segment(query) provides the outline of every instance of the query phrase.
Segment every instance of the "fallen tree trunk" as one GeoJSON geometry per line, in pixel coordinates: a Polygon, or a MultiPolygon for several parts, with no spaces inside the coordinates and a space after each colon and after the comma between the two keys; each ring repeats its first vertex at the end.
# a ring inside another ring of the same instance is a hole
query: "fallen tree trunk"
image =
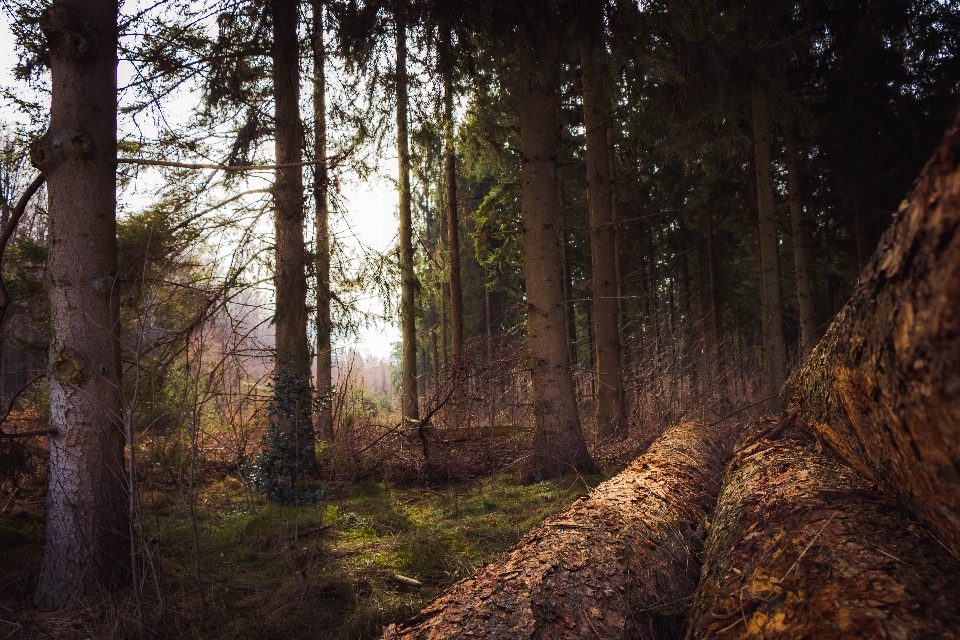
{"type": "Polygon", "coordinates": [[[699,575],[697,549],[702,547],[705,519],[715,503],[720,477],[730,452],[730,429],[705,428],[687,424],[670,429],[626,470],[531,531],[518,545],[483,569],[461,581],[408,622],[386,629],[385,638],[428,639],[499,638],[652,638],[675,637],[683,630],[683,613],[689,608],[699,575]]]}
{"type": "Polygon", "coordinates": [[[960,231],[960,121],[958,117],[897,213],[894,222],[861,275],[861,285],[802,367],[790,378],[780,395],[784,405],[797,402],[815,430],[851,465],[874,480],[926,519],[954,554],[960,555],[960,231]]]}
{"type": "Polygon", "coordinates": [[[726,477],[709,534],[701,582],[690,620],[688,638],[907,638],[926,637],[953,638],[960,627],[960,563],[888,495],[830,451],[800,425],[789,424],[796,414],[780,423],[758,422],[745,429],[726,477]]]}

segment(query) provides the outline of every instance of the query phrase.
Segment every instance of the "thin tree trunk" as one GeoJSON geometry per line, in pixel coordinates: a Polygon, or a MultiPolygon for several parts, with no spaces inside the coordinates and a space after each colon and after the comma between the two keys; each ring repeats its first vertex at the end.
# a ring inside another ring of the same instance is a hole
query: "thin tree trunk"
{"type": "MultiPolygon", "coordinates": [[[[314,471],[315,458],[310,389],[311,366],[307,327],[306,247],[303,234],[304,215],[302,167],[277,170],[274,185],[275,221],[275,271],[274,280],[276,300],[275,322],[276,340],[275,373],[279,378],[275,392],[290,396],[277,400],[291,408],[278,420],[282,430],[295,434],[299,450],[306,458],[297,462],[304,471],[314,471]]],[[[303,128],[299,112],[300,80],[297,0],[270,0],[273,19],[273,74],[275,109],[275,155],[278,164],[294,164],[302,162],[303,128]]]]}
{"type": "Polygon", "coordinates": [[[39,22],[50,48],[52,95],[49,131],[31,146],[31,161],[47,175],[50,228],[49,254],[45,280],[50,302],[52,339],[49,356],[49,427],[56,432],[49,437],[50,472],[47,502],[46,543],[35,599],[39,607],[55,609],[67,606],[103,587],[114,587],[130,580],[130,544],[124,494],[124,436],[122,420],[118,331],[119,297],[117,290],[116,196],[117,2],[110,0],[76,0],[67,4],[59,1],[44,11],[39,22]]]}
{"type": "Polygon", "coordinates": [[[454,357],[458,356],[463,348],[463,308],[461,282],[459,223],[457,205],[456,160],[454,142],[452,58],[449,54],[451,35],[448,31],[446,44],[447,56],[443,71],[444,93],[444,176],[446,196],[449,263],[450,272],[449,276],[452,352],[454,357]]]}
{"type": "Polygon", "coordinates": [[[396,40],[397,140],[399,166],[399,188],[401,305],[400,314],[402,337],[402,413],[404,420],[419,420],[419,405],[417,391],[417,350],[415,293],[416,289],[416,276],[414,270],[414,249],[412,241],[412,224],[410,178],[410,158],[408,138],[408,102],[406,62],[407,52],[405,18],[399,10],[395,16],[396,40]]]}
{"type": "Polygon", "coordinates": [[[960,290],[960,120],[956,120],[911,191],[861,275],[861,284],[802,367],[796,371],[780,395],[784,403],[796,398],[809,423],[848,463],[880,484],[931,524],[944,544],[960,556],[960,393],[960,324],[957,301],[960,290]]]}
{"type": "Polygon", "coordinates": [[[828,450],[821,450],[803,427],[759,421],[746,429],[726,476],[707,541],[703,573],[690,618],[688,638],[947,638],[960,626],[960,563],[886,494],[828,450]]]}
{"type": "Polygon", "coordinates": [[[558,100],[554,81],[557,75],[558,35],[550,30],[549,20],[531,20],[520,44],[521,71],[517,79],[520,108],[521,146],[522,217],[529,348],[535,422],[532,453],[526,476],[536,480],[561,476],[579,469],[596,470],[585,444],[578,415],[573,382],[565,342],[562,290],[562,275],[555,155],[557,148],[556,132],[558,100]]]}
{"type": "MultiPolygon", "coordinates": [[[[317,308],[316,312],[317,366],[316,390],[322,397],[333,388],[332,369],[331,313],[329,209],[328,194],[328,170],[325,164],[318,164],[314,166],[315,232],[316,238],[315,263],[317,308]]],[[[325,76],[326,51],[324,40],[325,25],[323,0],[312,0],[313,29],[313,59],[314,159],[319,160],[327,157],[326,93],[325,76]]],[[[316,433],[321,440],[332,441],[334,437],[332,406],[322,407],[317,412],[316,433]]]]}
{"type": "Polygon", "coordinates": [[[577,347],[576,324],[575,314],[576,310],[572,295],[572,278],[569,253],[569,229],[563,229],[561,233],[562,288],[562,293],[564,304],[564,319],[567,349],[569,361],[572,366],[576,366],[580,360],[577,347]]]}
{"type": "Polygon", "coordinates": [[[670,429],[626,470],[532,530],[516,547],[455,586],[403,625],[388,627],[385,639],[536,638],[559,640],[586,638],[624,638],[645,639],[676,637],[682,632],[685,611],[695,590],[699,573],[699,558],[692,550],[703,541],[704,523],[714,504],[729,451],[729,437],[718,429],[685,424],[670,429]]]}
{"type": "Polygon", "coordinates": [[[728,389],[728,381],[723,348],[724,340],[722,321],[722,311],[719,300],[719,287],[718,289],[719,267],[716,256],[713,211],[707,213],[707,230],[708,266],[710,301],[709,299],[714,349],[712,353],[716,361],[717,383],[720,390],[720,399],[722,404],[727,397],[728,389]]]}
{"type": "Polygon", "coordinates": [[[803,200],[799,160],[795,129],[788,128],[785,137],[785,149],[793,240],[801,334],[801,360],[806,357],[815,345],[816,323],[814,312],[814,303],[809,255],[809,240],[803,212],[803,200]]]}
{"type": "MultiPolygon", "coordinates": [[[[764,342],[765,395],[778,394],[784,382],[786,370],[778,254],[778,241],[775,214],[771,148],[771,127],[769,109],[769,99],[764,88],[757,81],[753,81],[750,88],[753,117],[753,126],[755,150],[754,163],[756,175],[759,228],[758,240],[760,256],[760,271],[762,310],[761,314],[764,342]]],[[[765,15],[763,3],[759,0],[752,0],[750,6],[748,32],[751,45],[757,46],[764,36],[765,15]]],[[[772,400],[770,410],[778,410],[778,400],[772,400]]]]}
{"type": "Polygon", "coordinates": [[[615,240],[616,227],[613,223],[613,189],[608,155],[607,110],[601,73],[594,62],[591,45],[581,45],[581,67],[583,86],[583,114],[586,133],[586,156],[593,284],[594,328],[595,332],[597,396],[596,401],[596,420],[599,438],[624,437],[628,434],[622,380],[620,375],[621,349],[619,322],[620,315],[615,240]]]}

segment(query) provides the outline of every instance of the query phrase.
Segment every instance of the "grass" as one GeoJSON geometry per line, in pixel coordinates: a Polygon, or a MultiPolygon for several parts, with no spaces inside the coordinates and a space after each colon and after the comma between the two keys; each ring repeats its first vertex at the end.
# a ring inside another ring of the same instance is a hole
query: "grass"
{"type": "MultiPolygon", "coordinates": [[[[450,586],[517,542],[527,530],[589,490],[580,479],[522,485],[509,475],[498,475],[467,485],[456,485],[436,490],[367,484],[337,490],[322,504],[296,509],[249,498],[240,482],[230,478],[201,488],[197,499],[200,581],[195,578],[192,528],[176,495],[147,495],[150,506],[144,513],[148,528],[164,528],[154,566],[161,568],[159,582],[150,575],[144,591],[147,637],[248,638],[378,638],[384,625],[405,619],[450,586]],[[406,586],[394,579],[397,574],[418,580],[423,587],[406,586]]],[[[27,513],[0,521],[0,602],[23,610],[1,616],[21,629],[9,637],[36,637],[30,633],[69,637],[106,637],[104,614],[91,622],[81,615],[66,629],[61,623],[51,635],[51,617],[26,609],[42,555],[43,525],[40,514],[27,513]]],[[[129,601],[113,607],[117,635],[136,633],[129,601]]],[[[0,625],[0,640],[10,630],[0,625]]],[[[601,478],[587,478],[592,487],[601,478]]]]}

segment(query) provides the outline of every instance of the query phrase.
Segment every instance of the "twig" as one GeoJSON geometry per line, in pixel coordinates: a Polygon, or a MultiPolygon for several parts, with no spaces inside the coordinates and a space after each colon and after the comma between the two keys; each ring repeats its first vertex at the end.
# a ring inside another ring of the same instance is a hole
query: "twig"
{"type": "Polygon", "coordinates": [[[130,164],[142,166],[153,166],[202,170],[210,169],[231,172],[260,171],[272,171],[290,168],[299,168],[318,165],[328,165],[335,166],[352,153],[352,148],[343,153],[318,160],[270,165],[229,165],[210,163],[187,163],[139,158],[116,158],[117,164],[130,164]]]}
{"type": "MultiPolygon", "coordinates": [[[[12,411],[18,397],[38,380],[44,377],[46,373],[38,373],[14,393],[5,412],[0,418],[0,424],[6,421],[12,411]]],[[[27,435],[38,435],[46,433],[52,430],[42,430],[44,431],[27,432],[16,434],[6,434],[0,430],[0,438],[5,437],[27,437],[27,435]]],[[[0,316],[0,323],[2,323],[2,316],[0,316]]]]}
{"type": "Polygon", "coordinates": [[[802,552],[780,580],[777,582],[782,583],[792,571],[796,568],[798,564],[817,539],[834,518],[837,512],[834,512],[823,526],[811,540],[802,552]]]}
{"type": "MultiPolygon", "coordinates": [[[[15,230],[31,198],[45,182],[45,174],[39,173],[24,191],[11,213],[7,222],[0,231],[0,262],[7,245],[15,230]]],[[[0,276],[0,327],[2,327],[6,312],[11,302],[1,275],[0,276]]]]}
{"type": "Polygon", "coordinates": [[[779,396],[779,394],[777,393],[762,398],[752,403],[739,408],[734,411],[711,423],[706,427],[712,427],[747,409],[751,408],[779,396]]]}

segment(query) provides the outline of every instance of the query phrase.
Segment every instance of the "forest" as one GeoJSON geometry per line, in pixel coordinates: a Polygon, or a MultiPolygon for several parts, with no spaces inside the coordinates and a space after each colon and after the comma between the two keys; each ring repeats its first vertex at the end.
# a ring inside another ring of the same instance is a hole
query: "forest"
{"type": "Polygon", "coordinates": [[[0,0],[0,599],[0,638],[181,638],[454,639],[955,638],[960,631],[960,1],[943,0],[0,0]]]}

